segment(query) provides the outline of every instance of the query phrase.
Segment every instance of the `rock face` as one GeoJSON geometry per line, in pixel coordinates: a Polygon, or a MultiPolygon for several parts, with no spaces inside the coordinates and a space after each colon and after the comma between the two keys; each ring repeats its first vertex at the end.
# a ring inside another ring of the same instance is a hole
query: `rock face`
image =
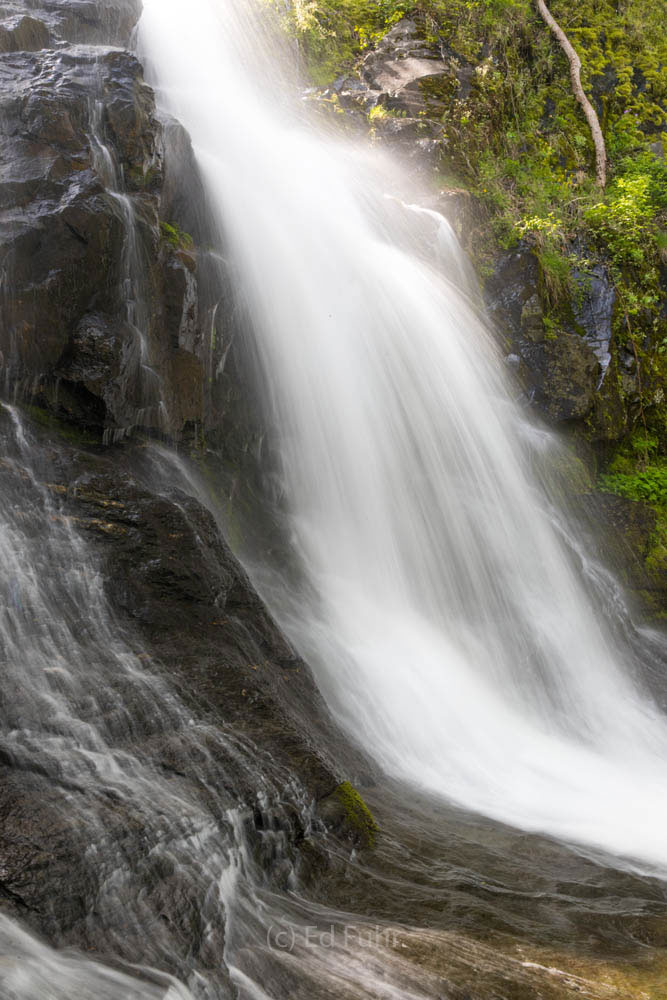
{"type": "Polygon", "coordinates": [[[575,279],[581,283],[581,294],[574,298],[569,317],[557,323],[544,322],[549,310],[545,307],[538,259],[531,246],[523,244],[498,256],[493,272],[484,287],[486,303],[499,335],[503,338],[509,364],[514,368],[523,387],[527,403],[535,408],[546,421],[555,425],[580,426],[587,420],[588,436],[595,441],[616,440],[626,428],[627,415],[619,393],[617,359],[610,352],[612,320],[615,294],[607,273],[599,264],[592,276],[575,273],[575,279]]]}
{"type": "Polygon", "coordinates": [[[371,137],[376,144],[391,148],[394,154],[409,162],[411,168],[421,176],[428,175],[437,167],[443,147],[439,121],[448,99],[457,89],[459,84],[450,64],[443,60],[438,49],[424,43],[413,20],[404,19],[386,34],[375,49],[371,50],[364,59],[358,76],[338,79],[325,94],[334,95],[338,106],[360,119],[359,128],[369,127],[365,117],[370,111],[372,120],[371,137]]]}
{"type": "Polygon", "coordinates": [[[82,44],[101,44],[127,46],[140,13],[140,0],[60,0],[4,0],[1,9],[3,23],[0,35],[0,52],[35,51],[64,40],[82,44]]]}
{"type": "Polygon", "coordinates": [[[145,638],[146,646],[167,668],[167,675],[195,710],[232,724],[288,765],[298,762],[297,772],[316,799],[331,791],[335,766],[328,750],[343,742],[332,724],[306,664],[295,653],[266,610],[246,574],[224,540],[211,513],[189,494],[172,487],[165,493],[150,484],[149,467],[129,474],[118,470],[118,461],[83,459],[92,467],[78,474],[75,466],[69,470],[65,506],[102,556],[107,593],[116,612],[145,638]]]}
{"type": "MultiPolygon", "coordinates": [[[[222,998],[235,995],[223,961],[225,944],[220,902],[209,890],[223,878],[231,840],[229,813],[241,818],[248,852],[260,859],[271,885],[283,887],[292,875],[326,870],[328,852],[316,838],[324,823],[340,838],[342,852],[374,845],[376,823],[345,778],[373,775],[371,766],[342,736],[328,714],[308,669],[276,625],[227,544],[210,510],[156,469],[155,451],[139,431],[188,447],[203,440],[221,466],[226,501],[250,483],[261,441],[255,402],[245,388],[233,341],[243,330],[231,307],[230,278],[203,247],[220,238],[208,230],[206,203],[187,136],[177,122],[161,121],[137,59],[125,50],[139,12],[134,0],[8,0],[0,33],[0,385],[3,396],[19,399],[31,445],[29,462],[4,406],[0,406],[0,434],[15,444],[0,455],[0,491],[31,551],[49,553],[55,531],[60,531],[74,581],[103,580],[105,616],[90,626],[89,590],[74,591],[66,657],[40,662],[41,694],[71,694],[82,726],[103,734],[106,748],[76,744],[72,759],[87,765],[69,772],[63,763],[71,732],[58,712],[41,714],[0,655],[0,907],[62,945],[75,945],[118,961],[145,962],[185,978],[204,975],[222,998]],[[129,774],[147,800],[122,787],[129,774]],[[72,670],[74,646],[90,654],[72,670]]],[[[385,108],[372,125],[377,138],[431,171],[441,152],[437,117],[448,94],[469,88],[470,67],[418,40],[413,22],[403,22],[365,62],[362,80],[339,83],[338,97],[361,117],[369,107],[385,108]]],[[[605,309],[590,306],[595,338],[566,330],[567,372],[555,356],[557,344],[545,336],[534,257],[510,263],[498,285],[498,320],[507,317],[519,361],[530,373],[535,403],[554,421],[578,420],[590,413],[607,326],[605,309]]],[[[61,636],[61,614],[23,615],[45,640],[61,636]]],[[[652,527],[635,509],[631,527],[638,544],[646,545],[652,527]]],[[[58,563],[44,558],[57,610],[61,594],[58,563]]],[[[20,592],[13,590],[5,608],[20,609],[20,592]]],[[[465,197],[455,194],[458,214],[465,214],[465,197]]]]}
{"type": "MultiPolygon", "coordinates": [[[[215,256],[200,249],[219,240],[208,228],[205,200],[188,138],[177,122],[160,120],[137,58],[117,46],[127,45],[138,16],[138,3],[122,0],[33,0],[3,4],[0,49],[0,392],[20,404],[31,440],[29,460],[17,445],[6,408],[0,404],[0,484],[4,507],[18,510],[36,552],[51,552],[51,526],[70,525],[101,577],[112,620],[72,632],[84,650],[98,626],[120,641],[139,669],[123,677],[112,655],[103,682],[93,681],[106,650],[90,647],[90,675],[79,663],[77,709],[96,704],[93,721],[120,759],[127,753],[161,785],[164,780],[217,830],[208,851],[214,857],[227,834],[226,810],[244,803],[249,812],[247,843],[260,853],[263,824],[283,839],[286,870],[274,865],[277,881],[298,862],[304,824],[299,811],[331,794],[344,778],[369,766],[346,744],[327,712],[306,664],[295,655],[222,537],[212,514],[189,495],[157,477],[140,432],[188,445],[207,439],[227,490],[240,494],[239,477],[251,484],[258,431],[255,402],[241,383],[232,343],[239,330],[229,303],[229,280],[215,256]],[[140,674],[142,660],[168,692],[151,702],[140,674]],[[276,816],[256,803],[272,782],[285,804],[276,816]]],[[[45,752],[54,727],[8,679],[4,665],[0,696],[0,906],[55,941],[157,966],[184,978],[196,968],[225,996],[232,994],[223,961],[224,933],[220,901],[205,919],[212,872],[168,855],[178,839],[157,808],[79,774],[75,781],[63,766],[70,729],[64,728],[57,754],[45,752]],[[10,733],[23,731],[30,717],[33,737],[18,748],[10,733]]],[[[311,845],[307,865],[324,864],[324,852],[311,845]]]]}
{"type": "Polygon", "coordinates": [[[644,503],[607,493],[592,492],[580,498],[589,523],[594,527],[601,524],[606,527],[604,533],[591,531],[592,547],[603,563],[613,568],[616,575],[631,598],[640,615],[664,619],[664,611],[667,601],[667,550],[664,543],[664,533],[659,533],[659,518],[654,509],[644,503]]]}
{"type": "MultiPolygon", "coordinates": [[[[227,810],[245,810],[245,849],[262,854],[262,830],[269,827],[281,846],[267,863],[269,876],[280,886],[294,868],[307,872],[327,865],[324,841],[305,837],[305,809],[325,803],[346,775],[369,768],[332,723],[306,664],[298,658],[267,611],[206,507],[156,473],[155,451],[123,445],[112,449],[77,447],[67,426],[63,435],[24,422],[29,451],[13,429],[5,407],[0,407],[0,492],[12,532],[18,535],[27,574],[39,573],[44,601],[29,597],[25,578],[12,589],[12,565],[6,566],[0,596],[3,614],[0,649],[7,639],[7,573],[10,602],[37,640],[22,644],[26,663],[3,665],[0,706],[0,907],[61,945],[75,945],[112,959],[147,963],[186,979],[195,970],[224,996],[232,995],[224,962],[224,908],[211,889],[233,850],[227,810]],[[43,713],[51,675],[66,676],[65,699],[43,713]],[[34,680],[30,666],[44,645],[47,659],[34,680]],[[104,601],[99,604],[96,592],[95,578],[103,581],[104,601]],[[205,851],[188,849],[189,838],[203,841],[205,851]],[[71,580],[82,570],[82,591],[71,580]],[[72,599],[84,602],[72,618],[72,599]],[[91,752],[91,768],[78,765],[91,752]]],[[[352,827],[330,817],[323,806],[322,818],[346,844],[352,827]]]]}
{"type": "Polygon", "coordinates": [[[442,112],[447,91],[457,90],[448,66],[439,56],[439,52],[420,38],[415,23],[410,20],[403,20],[386,34],[375,48],[365,57],[361,70],[361,76],[371,92],[388,107],[416,118],[420,112],[429,111],[434,115],[442,112]]]}
{"type": "Polygon", "coordinates": [[[7,16],[0,60],[0,111],[3,121],[0,185],[0,264],[5,280],[0,298],[0,364],[4,384],[32,397],[58,416],[116,440],[138,427],[159,431],[178,439],[204,420],[205,367],[216,360],[204,346],[197,305],[198,261],[192,242],[169,213],[174,209],[174,169],[192,154],[177,127],[157,120],[153,93],[143,80],[141,67],[132,54],[96,44],[101,41],[126,43],[139,13],[135,3],[50,3],[32,5],[33,14],[7,16]]]}

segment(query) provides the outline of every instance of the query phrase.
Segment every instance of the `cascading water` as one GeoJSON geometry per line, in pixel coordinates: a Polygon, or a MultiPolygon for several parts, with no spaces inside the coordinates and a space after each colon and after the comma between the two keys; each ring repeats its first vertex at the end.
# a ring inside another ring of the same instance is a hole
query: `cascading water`
{"type": "Polygon", "coordinates": [[[530,476],[532,442],[549,438],[532,432],[510,402],[490,336],[454,270],[444,274],[425,260],[405,218],[382,194],[394,176],[354,147],[318,133],[292,105],[263,44],[260,23],[242,0],[192,0],[185,18],[179,0],[145,0],[140,36],[165,104],[187,126],[240,274],[240,293],[257,336],[255,348],[278,442],[296,549],[316,599],[296,612],[275,603],[290,634],[317,672],[318,680],[337,716],[390,773],[491,817],[625,857],[664,873],[667,853],[663,832],[667,818],[667,722],[635,673],[630,645],[614,647],[591,594],[593,575],[582,576],[544,497],[530,476]]]}
{"type": "MultiPolygon", "coordinates": [[[[33,837],[39,839],[40,822],[62,827],[66,855],[79,861],[67,891],[73,909],[62,928],[53,920],[53,932],[66,945],[71,934],[94,955],[55,950],[0,912],[0,999],[11,1000],[215,1000],[234,996],[245,1000],[382,999],[426,1000],[417,971],[383,953],[381,934],[376,947],[360,946],[359,938],[323,947],[308,938],[318,921],[344,921],[347,915],[276,893],[270,879],[274,865],[293,888],[297,882],[288,845],[289,815],[301,815],[302,833],[311,827],[310,809],[296,780],[234,731],[211,726],[196,718],[126,640],[107,603],[100,569],[61,501],[68,489],[48,480],[53,454],[25,431],[18,409],[0,403],[0,558],[0,660],[3,681],[0,702],[0,758],[15,798],[27,789],[33,837]],[[253,827],[253,810],[233,788],[252,788],[255,814],[263,817],[251,847],[247,827],[253,827]],[[290,933],[290,950],[274,946],[273,934],[290,933]]],[[[48,920],[51,893],[58,876],[52,873],[45,881],[42,919],[48,920]]],[[[51,832],[49,862],[58,866],[59,838],[51,832]]],[[[31,843],[30,852],[39,856],[40,846],[31,843]]]]}
{"type": "Polygon", "coordinates": [[[118,442],[130,435],[137,426],[150,426],[152,421],[158,426],[167,426],[161,380],[151,363],[147,332],[150,327],[146,291],[147,261],[140,245],[136,209],[132,198],[125,192],[121,169],[104,139],[103,102],[97,99],[91,103],[91,130],[90,139],[94,168],[109,197],[114,201],[123,224],[124,239],[120,293],[125,304],[126,321],[130,334],[122,362],[122,386],[125,396],[135,397],[139,405],[135,409],[132,421],[128,426],[105,430],[105,443],[118,442]]]}

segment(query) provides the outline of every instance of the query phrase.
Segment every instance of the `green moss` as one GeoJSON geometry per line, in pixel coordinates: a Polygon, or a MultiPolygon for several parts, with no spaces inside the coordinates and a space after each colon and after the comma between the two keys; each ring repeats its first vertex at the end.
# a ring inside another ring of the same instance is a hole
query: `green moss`
{"type": "Polygon", "coordinates": [[[338,803],[342,806],[347,824],[365,847],[374,847],[378,830],[377,824],[370,810],[360,795],[349,781],[345,781],[336,788],[334,795],[338,803]]]}
{"type": "Polygon", "coordinates": [[[591,474],[582,459],[570,452],[563,450],[551,462],[551,467],[548,471],[549,478],[554,479],[566,494],[576,496],[589,493],[593,487],[593,482],[591,474]]]}
{"type": "Polygon", "coordinates": [[[140,167],[132,167],[126,175],[129,186],[137,190],[147,191],[152,189],[161,180],[159,171],[152,167],[145,171],[140,167]]]}
{"type": "Polygon", "coordinates": [[[662,511],[659,515],[655,531],[652,536],[650,543],[650,548],[646,560],[646,566],[649,573],[656,579],[667,580],[667,511],[662,511]]]}
{"type": "Polygon", "coordinates": [[[323,88],[341,74],[351,69],[358,58],[368,47],[376,43],[389,28],[403,17],[416,11],[421,5],[415,0],[305,0],[295,0],[287,6],[280,0],[263,0],[277,15],[284,29],[297,43],[303,67],[311,82],[323,88]]]}
{"type": "Polygon", "coordinates": [[[654,607],[656,613],[665,612],[660,606],[667,578],[667,459],[659,454],[664,442],[649,430],[642,429],[636,431],[618,447],[608,464],[607,471],[599,477],[598,486],[600,490],[644,503],[652,509],[656,516],[656,526],[650,537],[647,550],[642,553],[643,564],[648,578],[654,586],[654,591],[647,591],[643,594],[647,607],[654,607]]]}
{"type": "Polygon", "coordinates": [[[543,301],[548,308],[556,310],[570,304],[577,291],[572,273],[572,259],[563,253],[557,245],[547,240],[537,245],[535,252],[540,270],[540,282],[543,301]]]}
{"type": "Polygon", "coordinates": [[[163,239],[172,249],[186,251],[191,251],[195,245],[191,235],[181,230],[179,226],[175,223],[160,222],[160,227],[163,239]]]}
{"type": "Polygon", "coordinates": [[[389,108],[383,105],[377,105],[369,111],[367,118],[371,122],[392,118],[402,118],[406,117],[406,112],[389,108]]]}
{"type": "Polygon", "coordinates": [[[70,444],[80,447],[98,447],[101,443],[101,437],[67,422],[61,420],[47,410],[34,405],[24,405],[23,409],[31,422],[56,434],[63,440],[70,444]]]}

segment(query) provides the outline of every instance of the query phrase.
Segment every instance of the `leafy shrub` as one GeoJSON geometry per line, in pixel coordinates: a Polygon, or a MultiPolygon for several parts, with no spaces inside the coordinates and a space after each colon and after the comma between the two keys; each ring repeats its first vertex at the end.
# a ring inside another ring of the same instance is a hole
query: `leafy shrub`
{"type": "Polygon", "coordinates": [[[192,236],[184,231],[175,223],[161,222],[160,227],[164,241],[172,248],[178,250],[192,250],[194,243],[192,236]]]}
{"type": "Polygon", "coordinates": [[[585,213],[585,219],[597,235],[604,240],[616,264],[620,267],[625,265],[640,266],[645,260],[647,251],[655,242],[654,212],[650,197],[650,177],[645,174],[637,174],[619,178],[611,185],[608,198],[591,206],[585,213]]]}
{"type": "Polygon", "coordinates": [[[602,491],[623,496],[633,500],[642,501],[655,505],[667,505],[667,465],[662,464],[647,467],[644,471],[630,474],[614,473],[601,476],[599,480],[599,486],[602,491]]]}

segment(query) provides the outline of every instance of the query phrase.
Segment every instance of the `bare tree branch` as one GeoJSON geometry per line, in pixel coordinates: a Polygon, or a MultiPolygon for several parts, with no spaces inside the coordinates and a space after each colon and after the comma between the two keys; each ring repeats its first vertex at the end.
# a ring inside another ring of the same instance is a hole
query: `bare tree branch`
{"type": "Polygon", "coordinates": [[[564,32],[550,12],[544,0],[537,0],[537,7],[540,15],[558,41],[569,61],[571,85],[575,97],[582,108],[590,129],[595,149],[596,161],[596,182],[601,187],[605,187],[607,158],[605,143],[597,113],[586,95],[581,83],[581,60],[564,32]]]}

